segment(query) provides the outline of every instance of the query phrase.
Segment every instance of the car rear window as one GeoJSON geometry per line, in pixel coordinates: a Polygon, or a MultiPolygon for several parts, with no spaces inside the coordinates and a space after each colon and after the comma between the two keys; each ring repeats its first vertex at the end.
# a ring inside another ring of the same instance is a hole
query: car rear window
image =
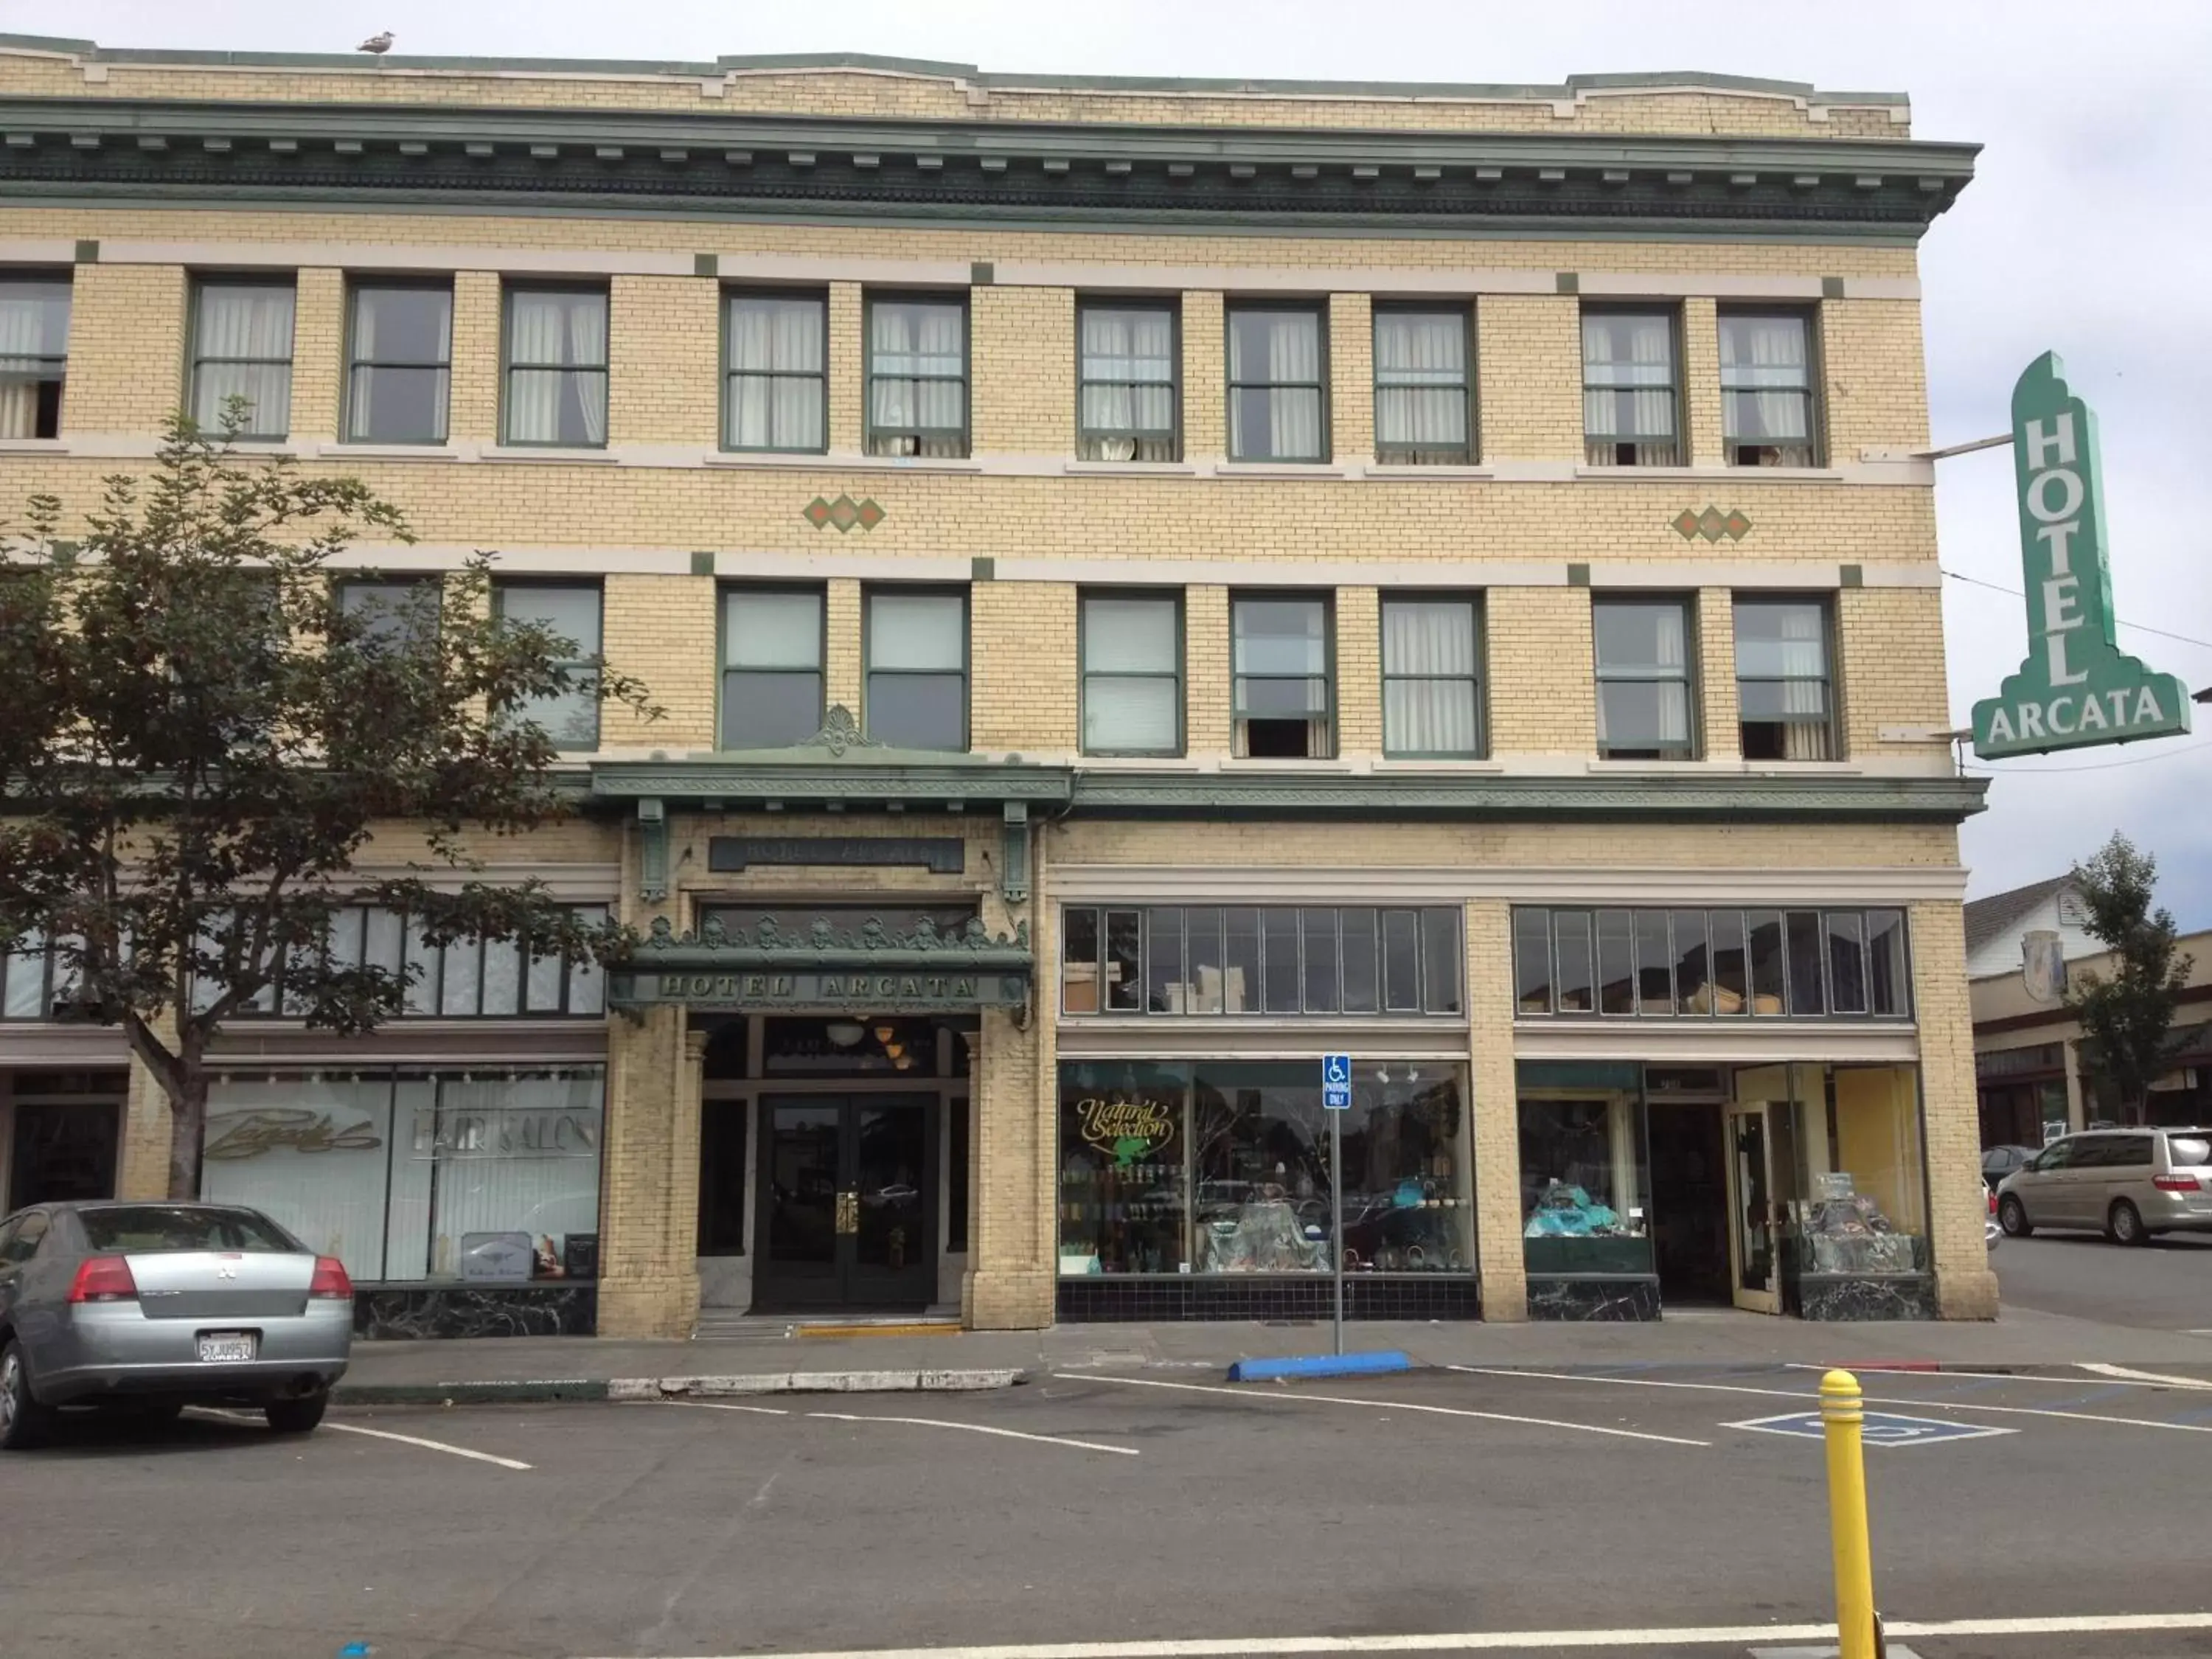
{"type": "Polygon", "coordinates": [[[300,1248],[264,1218],[244,1210],[148,1205],[105,1207],[78,1212],[93,1251],[149,1252],[210,1250],[251,1252],[291,1252],[300,1248]]]}
{"type": "Polygon", "coordinates": [[[2176,1167],[2192,1167],[2212,1164],[2212,1136],[2169,1136],[2169,1153],[2172,1164],[2176,1167]]]}

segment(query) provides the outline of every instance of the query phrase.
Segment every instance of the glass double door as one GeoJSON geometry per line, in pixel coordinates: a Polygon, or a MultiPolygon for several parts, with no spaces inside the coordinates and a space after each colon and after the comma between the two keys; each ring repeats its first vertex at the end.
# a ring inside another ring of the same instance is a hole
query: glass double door
{"type": "Polygon", "coordinates": [[[920,1309],[936,1299],[935,1097],[910,1095],[769,1096],[760,1100],[762,1238],[754,1291],[757,1306],[787,1309],[920,1309]]]}

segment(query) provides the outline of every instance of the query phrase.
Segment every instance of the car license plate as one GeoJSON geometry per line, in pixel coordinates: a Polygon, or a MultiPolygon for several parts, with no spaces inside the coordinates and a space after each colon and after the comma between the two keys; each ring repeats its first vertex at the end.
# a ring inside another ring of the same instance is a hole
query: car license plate
{"type": "Polygon", "coordinates": [[[258,1340],[256,1333],[204,1333],[198,1338],[198,1356],[201,1362],[214,1363],[250,1362],[255,1359],[258,1340]]]}

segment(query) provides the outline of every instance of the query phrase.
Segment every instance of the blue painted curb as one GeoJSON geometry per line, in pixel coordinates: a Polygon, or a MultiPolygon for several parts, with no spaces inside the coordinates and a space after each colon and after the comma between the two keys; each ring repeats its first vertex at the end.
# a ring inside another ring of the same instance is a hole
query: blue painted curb
{"type": "Polygon", "coordinates": [[[1382,1374],[1413,1370],[1413,1363],[1403,1351],[1378,1351],[1356,1353],[1262,1359],[1243,1359],[1232,1364],[1227,1371],[1227,1381],[1243,1382],[1290,1378],[1382,1374]]]}

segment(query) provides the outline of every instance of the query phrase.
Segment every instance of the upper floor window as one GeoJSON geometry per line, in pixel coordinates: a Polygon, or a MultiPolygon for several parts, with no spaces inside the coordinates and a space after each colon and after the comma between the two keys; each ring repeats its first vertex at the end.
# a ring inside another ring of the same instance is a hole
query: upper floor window
{"type": "Polygon", "coordinates": [[[542,725],[556,750],[587,752],[599,748],[600,703],[595,672],[601,650],[602,593],[599,585],[564,586],[510,582],[500,584],[495,592],[500,616],[506,620],[541,625],[550,634],[568,642],[567,657],[561,665],[567,684],[564,690],[534,697],[514,710],[516,718],[542,725]]]}
{"type": "Polygon", "coordinates": [[[1450,464],[1473,461],[1468,314],[1464,309],[1439,310],[1377,306],[1373,317],[1375,453],[1379,462],[1400,464],[1450,464]]]}
{"type": "Polygon", "coordinates": [[[1082,746],[1085,753],[1171,755],[1182,752],[1182,624],[1180,600],[1173,595],[1085,594],[1081,600],[1082,746]]]}
{"type": "Polygon", "coordinates": [[[725,333],[726,368],[724,447],[740,451],[823,452],[826,450],[826,303],[820,295],[734,294],[728,295],[725,333]]]}
{"type": "Polygon", "coordinates": [[[64,938],[55,949],[43,933],[33,930],[0,947],[0,1018],[42,1021],[64,1018],[77,998],[78,977],[72,952],[82,947],[82,940],[64,938]]]}
{"type": "Polygon", "coordinates": [[[1480,714],[1479,626],[1475,603],[1465,599],[1384,599],[1382,609],[1384,750],[1392,756],[1468,757],[1480,755],[1484,743],[1480,714]]]}
{"type": "Polygon", "coordinates": [[[1812,466],[1816,451],[1809,319],[1802,313],[1721,313],[1718,321],[1724,441],[1729,463],[1740,465],[1812,466]]]}
{"type": "Polygon", "coordinates": [[[824,595],[821,589],[771,589],[745,587],[726,589],[723,595],[723,671],[720,746],[726,750],[781,748],[798,744],[821,730],[824,720],[824,595]]]}
{"type": "Polygon", "coordinates": [[[869,736],[899,748],[960,750],[968,748],[967,671],[968,664],[967,596],[962,592],[878,589],[866,594],[866,725],[869,736]]]}
{"type": "Polygon", "coordinates": [[[1680,395],[1674,319],[1672,312],[1585,310],[1582,317],[1586,461],[1594,465],[1677,465],[1685,458],[1680,438],[1680,395]]]}
{"type": "Polygon", "coordinates": [[[1760,760],[1828,760],[1836,755],[1827,607],[1821,600],[1736,599],[1734,606],[1735,652],[1739,696],[1741,748],[1743,758],[1760,760]]]}
{"type": "Polygon", "coordinates": [[[1083,459],[1113,461],[1172,461],[1179,459],[1176,313],[1170,305],[1083,305],[1079,310],[1079,454],[1083,459]]]}
{"type": "Polygon", "coordinates": [[[451,368],[453,295],[449,287],[417,284],[361,283],[353,289],[349,336],[345,436],[350,441],[400,444],[442,444],[447,439],[451,368]]]}
{"type": "Polygon", "coordinates": [[[0,440],[57,438],[66,368],[72,289],[68,276],[0,278],[0,440]]]}
{"type": "Polygon", "coordinates": [[[1229,312],[1229,456],[1234,460],[1313,462],[1328,459],[1327,387],[1323,317],[1318,307],[1232,306],[1229,312]]]}
{"type": "Polygon", "coordinates": [[[360,618],[368,640],[396,647],[418,646],[435,641],[441,613],[442,584],[434,578],[392,580],[368,580],[343,581],[339,590],[340,609],[347,615],[360,618]]]}
{"type": "Polygon", "coordinates": [[[504,442],[514,444],[599,448],[607,442],[609,296],[605,289],[510,287],[505,295],[507,368],[504,442]]]}
{"type": "Polygon", "coordinates": [[[1614,759],[1687,759],[1693,756],[1690,661],[1691,611],[1684,599],[1597,599],[1592,605],[1597,687],[1597,735],[1600,757],[1614,759]]]}
{"type": "Polygon", "coordinates": [[[1239,598],[1232,603],[1233,749],[1237,757],[1325,758],[1334,753],[1328,599],[1317,597],[1239,598]]]}
{"type": "Polygon", "coordinates": [[[969,453],[967,308],[963,300],[869,300],[869,343],[867,447],[870,454],[893,456],[964,457],[969,453]]]}
{"type": "Polygon", "coordinates": [[[204,279],[196,286],[191,331],[191,407],[192,417],[204,434],[222,434],[234,398],[244,399],[244,422],[235,435],[253,439],[277,439],[289,435],[295,291],[290,283],[204,279]]]}

